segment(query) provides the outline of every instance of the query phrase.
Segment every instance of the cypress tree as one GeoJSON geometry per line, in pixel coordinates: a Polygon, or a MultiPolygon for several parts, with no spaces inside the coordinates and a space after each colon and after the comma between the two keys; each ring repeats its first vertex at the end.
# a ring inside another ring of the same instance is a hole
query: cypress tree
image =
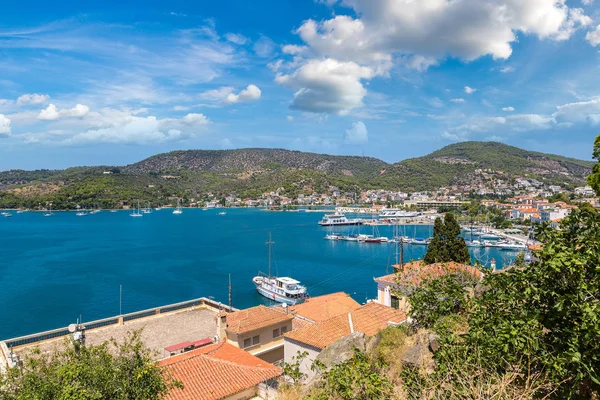
{"type": "Polygon", "coordinates": [[[459,237],[461,230],[460,226],[452,213],[446,213],[444,217],[444,221],[439,217],[435,219],[433,237],[424,258],[425,265],[440,262],[449,262],[453,261],[459,263],[470,264],[471,261],[467,246],[463,238],[459,237]]]}

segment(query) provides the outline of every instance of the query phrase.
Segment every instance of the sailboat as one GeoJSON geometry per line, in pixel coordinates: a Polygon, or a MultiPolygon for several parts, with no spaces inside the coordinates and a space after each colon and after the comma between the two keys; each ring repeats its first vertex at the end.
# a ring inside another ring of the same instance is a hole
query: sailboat
{"type": "Polygon", "coordinates": [[[48,211],[44,212],[43,216],[46,217],[50,217],[54,215],[52,212],[52,210],[51,205],[48,211]]]}
{"type": "Polygon", "coordinates": [[[144,209],[142,211],[143,214],[151,214],[152,212],[152,210],[149,203],[148,203],[147,207],[144,209]]]}
{"type": "Polygon", "coordinates": [[[136,209],[129,215],[132,217],[143,217],[143,215],[140,211],[139,201],[138,200],[138,205],[137,209],[136,209]]]}
{"type": "Polygon", "coordinates": [[[84,210],[86,209],[81,210],[79,205],[77,205],[78,213],[77,211],[76,216],[86,216],[89,214],[84,210]]]}
{"type": "Polygon", "coordinates": [[[178,199],[178,204],[176,209],[173,212],[173,214],[178,215],[183,214],[183,212],[181,208],[179,200],[178,199]]]}
{"type": "Polygon", "coordinates": [[[308,297],[306,286],[301,285],[299,281],[289,277],[279,277],[271,276],[271,263],[272,243],[271,234],[269,234],[269,240],[266,244],[269,246],[268,255],[268,274],[266,275],[259,272],[259,275],[254,277],[253,281],[259,294],[271,300],[290,305],[301,303],[308,297]]]}

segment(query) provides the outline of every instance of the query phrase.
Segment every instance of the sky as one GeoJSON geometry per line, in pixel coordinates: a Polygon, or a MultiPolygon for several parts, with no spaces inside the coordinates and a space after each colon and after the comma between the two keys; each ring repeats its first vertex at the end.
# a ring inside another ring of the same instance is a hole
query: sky
{"type": "Polygon", "coordinates": [[[366,155],[393,162],[426,154],[447,145],[466,140],[497,141],[528,149],[590,160],[593,140],[600,132],[600,0],[252,0],[189,1],[171,0],[80,2],[30,0],[3,4],[0,16],[0,170],[58,168],[81,165],[126,165],[160,152],[185,149],[221,149],[269,147],[343,155],[366,155]]]}

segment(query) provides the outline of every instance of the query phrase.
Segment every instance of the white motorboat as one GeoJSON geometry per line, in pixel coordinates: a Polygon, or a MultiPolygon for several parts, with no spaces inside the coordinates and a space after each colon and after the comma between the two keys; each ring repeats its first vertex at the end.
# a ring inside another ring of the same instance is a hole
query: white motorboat
{"type": "Polygon", "coordinates": [[[178,205],[176,209],[172,212],[175,215],[179,215],[183,214],[183,212],[180,206],[180,203],[178,199],[178,205]]]}
{"type": "Polygon", "coordinates": [[[341,226],[354,225],[358,225],[362,224],[362,219],[348,219],[344,214],[340,213],[335,213],[333,214],[328,214],[324,215],[322,219],[318,223],[319,225],[324,226],[341,226]]]}
{"type": "Polygon", "coordinates": [[[290,305],[298,304],[304,301],[308,296],[307,290],[305,286],[301,285],[299,281],[289,277],[279,277],[271,276],[271,260],[272,244],[271,235],[269,235],[269,240],[267,243],[269,247],[268,254],[268,274],[266,275],[261,273],[253,278],[253,281],[259,294],[273,301],[290,305]]]}
{"type": "Polygon", "coordinates": [[[527,246],[525,244],[513,242],[509,242],[509,243],[500,244],[498,247],[502,250],[507,251],[523,251],[527,250],[527,246]]]}

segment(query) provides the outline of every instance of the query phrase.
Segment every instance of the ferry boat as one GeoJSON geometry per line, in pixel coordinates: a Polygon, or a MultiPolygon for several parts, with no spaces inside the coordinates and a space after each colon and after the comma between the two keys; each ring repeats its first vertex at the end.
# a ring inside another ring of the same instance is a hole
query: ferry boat
{"type": "Polygon", "coordinates": [[[338,213],[333,214],[327,214],[317,223],[321,226],[335,226],[354,225],[358,225],[362,224],[362,219],[348,219],[344,214],[338,213]]]}
{"type": "Polygon", "coordinates": [[[416,212],[411,212],[398,209],[384,209],[378,214],[379,218],[414,218],[419,216],[423,214],[416,212]]]}
{"type": "Polygon", "coordinates": [[[268,273],[267,275],[260,273],[252,279],[259,294],[273,301],[290,305],[302,303],[308,296],[306,287],[299,283],[301,282],[290,277],[279,277],[271,276],[271,256],[272,244],[271,235],[269,235],[269,240],[267,243],[269,247],[268,268],[268,273]]]}

